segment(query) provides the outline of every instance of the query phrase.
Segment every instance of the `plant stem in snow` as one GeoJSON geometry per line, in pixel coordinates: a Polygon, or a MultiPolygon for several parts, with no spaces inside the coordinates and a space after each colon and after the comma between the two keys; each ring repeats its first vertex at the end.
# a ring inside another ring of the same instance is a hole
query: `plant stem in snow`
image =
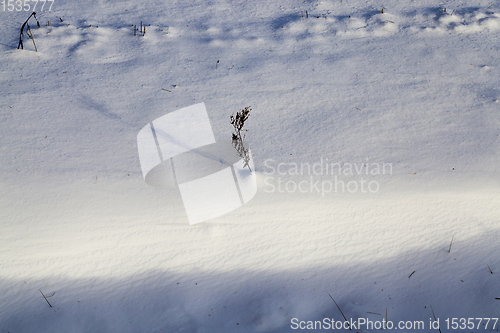
{"type": "Polygon", "coordinates": [[[451,250],[452,244],[454,237],[454,236],[453,234],[450,244],[448,253],[449,252],[450,254],[451,250]]]}
{"type": "MultiPolygon", "coordinates": [[[[39,27],[40,25],[37,19],[36,18],[36,12],[32,12],[32,13],[28,18],[23,24],[21,28],[20,35],[19,43],[18,46],[18,50],[19,48],[23,49],[23,45],[22,41],[23,31],[25,27],[28,23],[28,20],[33,16],[37,22],[37,26],[39,27]]],[[[33,42],[34,44],[34,40],[32,36],[33,42]]],[[[28,26],[29,28],[29,25],[28,26]]],[[[35,47],[36,49],[36,46],[35,47]]]]}
{"type": "Polygon", "coordinates": [[[52,306],[49,302],[46,297],[40,289],[39,290],[40,292],[50,307],[52,307],[52,306]]]}
{"type": "MultiPolygon", "coordinates": [[[[437,319],[433,310],[432,305],[430,305],[432,313],[433,313],[433,316],[436,323],[437,319]]],[[[439,327],[438,328],[439,332],[442,333],[439,327]]]]}
{"type": "Polygon", "coordinates": [[[350,326],[349,322],[343,313],[339,306],[330,294],[328,292],[328,294],[339,310],[345,320],[348,324],[350,330],[352,330],[352,328],[350,326]]]}

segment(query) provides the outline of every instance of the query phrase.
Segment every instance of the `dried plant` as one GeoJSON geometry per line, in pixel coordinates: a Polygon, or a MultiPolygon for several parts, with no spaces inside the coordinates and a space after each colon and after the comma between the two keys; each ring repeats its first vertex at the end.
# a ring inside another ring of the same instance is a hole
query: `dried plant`
{"type": "Polygon", "coordinates": [[[40,25],[36,17],[36,12],[32,12],[32,13],[28,18],[23,24],[20,31],[20,37],[18,46],[18,50],[19,48],[23,49],[23,44],[22,40],[24,27],[27,26],[26,32],[27,34],[32,40],[35,47],[35,51],[37,51],[37,50],[33,35],[31,31],[30,26],[28,22],[31,17],[33,16],[35,19],[37,23],[37,26],[39,29],[40,25]]]}
{"type": "Polygon", "coordinates": [[[250,156],[249,149],[245,148],[244,143],[245,135],[240,132],[245,131],[249,130],[243,129],[245,122],[248,118],[252,109],[249,106],[236,113],[230,116],[230,124],[234,127],[234,131],[232,134],[232,145],[237,150],[238,156],[244,160],[244,167],[248,167],[251,173],[252,171],[249,165],[250,160],[250,156]]]}

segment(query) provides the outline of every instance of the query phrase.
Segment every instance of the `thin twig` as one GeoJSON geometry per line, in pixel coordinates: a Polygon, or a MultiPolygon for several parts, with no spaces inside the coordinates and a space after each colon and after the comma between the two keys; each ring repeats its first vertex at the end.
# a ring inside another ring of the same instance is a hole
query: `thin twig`
{"type": "Polygon", "coordinates": [[[34,40],[33,33],[31,31],[30,26],[28,23],[27,26],[29,32],[29,36],[32,40],[35,48],[36,53],[37,52],[37,48],[34,40]]]}
{"type": "Polygon", "coordinates": [[[46,301],[51,308],[52,306],[49,302],[46,297],[40,289],[39,290],[43,297],[46,301]]]}
{"type": "MultiPolygon", "coordinates": [[[[436,323],[437,319],[433,310],[432,305],[430,305],[432,313],[433,313],[433,316],[436,323]]],[[[440,333],[442,333],[439,327],[438,325],[438,329],[440,333]]]]}
{"type": "Polygon", "coordinates": [[[409,276],[410,279],[411,277],[415,272],[414,270],[409,276]]]}
{"type": "Polygon", "coordinates": [[[448,252],[451,253],[451,249],[453,240],[454,239],[454,235],[453,235],[450,243],[449,250],[448,252]]]}
{"type": "Polygon", "coordinates": [[[492,270],[491,269],[487,263],[487,266],[491,274],[493,274],[492,270]]]}
{"type": "Polygon", "coordinates": [[[345,320],[348,324],[350,330],[352,330],[352,328],[350,326],[349,322],[343,313],[339,306],[330,294],[328,292],[328,294],[339,310],[345,320]]]}

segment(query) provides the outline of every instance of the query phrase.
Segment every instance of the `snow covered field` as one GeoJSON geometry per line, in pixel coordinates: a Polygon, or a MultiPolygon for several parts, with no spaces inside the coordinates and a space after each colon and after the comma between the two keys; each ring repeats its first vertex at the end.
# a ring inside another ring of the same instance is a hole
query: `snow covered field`
{"type": "MultiPolygon", "coordinates": [[[[55,0],[50,11],[36,10],[40,28],[30,21],[37,49],[25,34],[23,51],[17,49],[20,27],[32,11],[0,10],[0,175],[0,332],[295,332],[301,322],[358,320],[424,323],[422,329],[397,329],[401,331],[439,332],[432,324],[436,315],[442,332],[498,332],[500,323],[474,320],[475,325],[452,327],[452,318],[500,318],[500,178],[498,174],[500,133],[500,5],[492,1],[294,1],[90,1],[85,4],[55,0]],[[206,222],[190,225],[178,192],[150,186],[143,179],[137,145],[138,131],[155,119],[173,111],[204,101],[217,142],[231,139],[230,115],[249,105],[252,110],[246,126],[246,139],[252,151],[258,185],[257,195],[241,208],[206,222]],[[133,32],[141,23],[147,27],[145,36],[133,32]]],[[[356,327],[355,332],[391,331],[368,327],[356,327]]],[[[308,333],[328,330],[317,325],[308,333]]]]}

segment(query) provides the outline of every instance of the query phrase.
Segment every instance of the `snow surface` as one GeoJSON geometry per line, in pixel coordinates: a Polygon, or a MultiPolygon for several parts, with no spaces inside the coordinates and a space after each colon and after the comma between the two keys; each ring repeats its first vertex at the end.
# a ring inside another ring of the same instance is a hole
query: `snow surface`
{"type": "MultiPolygon", "coordinates": [[[[16,50],[20,28],[29,12],[0,12],[1,91],[0,108],[0,226],[0,330],[6,332],[292,332],[291,318],[306,321],[344,318],[328,294],[332,296],[348,319],[424,321],[426,333],[434,313],[446,333],[445,318],[500,317],[500,265],[499,88],[500,5],[494,1],[357,1],[90,1],[83,3],[56,0],[51,10],[36,13],[42,27],[33,30],[38,53],[25,35],[24,50],[16,50]],[[258,194],[241,208],[215,219],[190,227],[178,192],[149,186],[143,180],[136,143],[138,131],[153,120],[175,110],[204,101],[217,141],[230,139],[229,115],[249,105],[253,108],[246,126],[259,184],[258,194]],[[321,191],[321,186],[335,183],[334,175],[313,168],[320,163],[338,163],[344,167],[337,181],[378,184],[377,191],[321,191]],[[146,24],[146,36],[134,36],[133,25],[146,24]],[[370,172],[385,163],[393,167],[382,175],[370,172]],[[294,166],[312,166],[312,171],[295,174],[294,166]],[[303,181],[303,192],[290,190],[303,181]]],[[[499,331],[490,324],[487,328],[454,331],[499,331]]]]}

